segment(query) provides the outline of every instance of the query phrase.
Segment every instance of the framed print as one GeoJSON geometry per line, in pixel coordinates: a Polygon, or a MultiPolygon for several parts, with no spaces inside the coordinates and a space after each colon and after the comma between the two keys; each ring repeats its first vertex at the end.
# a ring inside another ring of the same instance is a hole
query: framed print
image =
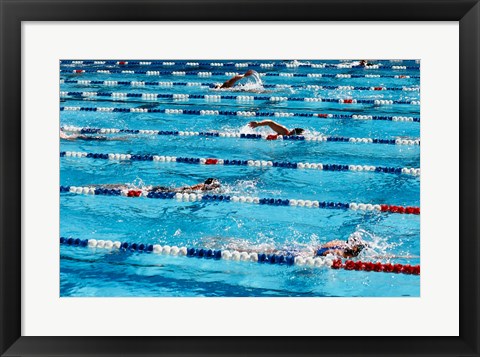
{"type": "Polygon", "coordinates": [[[2,193],[2,314],[1,355],[146,355],[265,355],[478,355],[478,100],[478,46],[479,4],[475,1],[394,2],[390,1],[332,3],[326,2],[146,2],[2,2],[2,193]]]}

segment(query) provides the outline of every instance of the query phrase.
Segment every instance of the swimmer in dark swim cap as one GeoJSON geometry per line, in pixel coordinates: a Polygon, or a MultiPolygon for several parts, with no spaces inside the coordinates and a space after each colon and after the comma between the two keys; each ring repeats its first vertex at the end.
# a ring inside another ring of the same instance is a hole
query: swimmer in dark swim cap
{"type": "Polygon", "coordinates": [[[254,121],[253,121],[248,124],[252,128],[256,128],[260,126],[267,126],[269,127],[279,135],[286,136],[297,135],[301,135],[304,131],[304,129],[300,128],[295,128],[291,130],[280,124],[274,121],[270,120],[266,120],[258,122],[254,121]]]}
{"type": "MultiPolygon", "coordinates": [[[[191,186],[184,187],[175,189],[174,190],[173,192],[181,192],[200,191],[209,191],[217,189],[221,187],[220,181],[214,178],[209,178],[202,183],[201,183],[191,186]]],[[[154,189],[153,187],[152,190],[154,189]]]]}
{"type": "Polygon", "coordinates": [[[357,257],[362,250],[366,248],[367,244],[363,241],[358,233],[352,233],[345,242],[336,240],[337,241],[331,241],[325,244],[320,247],[317,252],[317,256],[325,256],[329,254],[332,254],[338,257],[349,258],[357,257]]]}
{"type": "MultiPolygon", "coordinates": [[[[219,180],[214,178],[209,178],[202,183],[194,185],[175,188],[176,187],[156,186],[151,186],[144,189],[149,192],[177,192],[184,193],[198,191],[210,191],[218,189],[222,186],[219,180]]],[[[102,185],[89,185],[95,187],[99,187],[107,189],[115,189],[122,190],[127,189],[132,189],[132,187],[124,184],[106,184],[102,185]]]]}

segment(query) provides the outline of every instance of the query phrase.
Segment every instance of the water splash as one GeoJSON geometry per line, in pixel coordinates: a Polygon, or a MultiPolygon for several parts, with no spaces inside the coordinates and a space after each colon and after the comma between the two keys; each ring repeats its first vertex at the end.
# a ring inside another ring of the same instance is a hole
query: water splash
{"type": "MultiPolygon", "coordinates": [[[[250,76],[240,79],[233,87],[227,88],[212,88],[212,90],[217,91],[223,91],[244,92],[248,92],[261,93],[266,92],[265,88],[263,87],[263,83],[257,71],[251,71],[254,72],[250,76]]],[[[220,84],[222,83],[217,83],[220,84]]]]}
{"type": "Polygon", "coordinates": [[[257,185],[259,181],[258,179],[251,179],[247,180],[238,180],[232,184],[222,184],[222,192],[226,194],[235,195],[253,195],[258,193],[257,185]]]}
{"type": "Polygon", "coordinates": [[[391,251],[398,251],[398,247],[402,246],[403,242],[395,243],[388,242],[388,238],[379,236],[369,232],[363,229],[357,229],[353,234],[357,235],[366,245],[366,246],[358,256],[357,258],[360,260],[370,261],[377,261],[390,262],[396,259],[416,259],[420,257],[412,255],[407,252],[401,252],[405,255],[392,254],[391,251]]]}
{"type": "Polygon", "coordinates": [[[301,65],[309,65],[312,63],[309,61],[304,61],[292,60],[290,61],[285,61],[284,63],[288,65],[296,66],[297,67],[301,65]]]}
{"type": "Polygon", "coordinates": [[[263,85],[263,83],[258,72],[254,71],[252,71],[253,73],[248,77],[246,77],[247,81],[250,82],[251,82],[252,79],[256,85],[263,85]]]}
{"type": "Polygon", "coordinates": [[[148,187],[143,179],[137,176],[132,182],[132,183],[126,185],[129,186],[130,186],[135,189],[143,189],[148,187]]]}

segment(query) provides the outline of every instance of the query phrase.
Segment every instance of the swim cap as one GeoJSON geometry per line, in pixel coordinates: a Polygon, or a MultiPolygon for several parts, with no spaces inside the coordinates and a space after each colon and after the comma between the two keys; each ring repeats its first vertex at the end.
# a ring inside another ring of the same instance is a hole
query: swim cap
{"type": "Polygon", "coordinates": [[[366,244],[362,238],[361,234],[359,232],[355,232],[351,234],[346,241],[347,245],[351,247],[354,246],[362,246],[362,250],[366,245],[366,244]]]}
{"type": "Polygon", "coordinates": [[[304,129],[300,128],[295,128],[288,134],[291,135],[301,135],[304,131],[304,129]]]}

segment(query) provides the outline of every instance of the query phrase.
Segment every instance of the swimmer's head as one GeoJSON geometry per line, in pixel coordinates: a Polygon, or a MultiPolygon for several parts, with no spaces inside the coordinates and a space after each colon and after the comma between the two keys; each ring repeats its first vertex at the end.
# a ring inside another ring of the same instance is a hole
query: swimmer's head
{"type": "Polygon", "coordinates": [[[209,178],[204,182],[206,189],[215,189],[220,187],[220,183],[218,179],[213,178],[209,178]]]}
{"type": "Polygon", "coordinates": [[[363,240],[359,232],[354,232],[354,233],[350,235],[346,241],[347,248],[346,251],[354,256],[357,256],[361,251],[367,247],[367,243],[363,240]]]}
{"type": "Polygon", "coordinates": [[[304,131],[304,129],[300,128],[294,128],[294,129],[290,131],[289,135],[301,135],[304,131]]]}
{"type": "Polygon", "coordinates": [[[364,245],[358,245],[350,248],[347,248],[344,250],[345,254],[349,255],[353,257],[357,257],[365,247],[364,245]]]}

